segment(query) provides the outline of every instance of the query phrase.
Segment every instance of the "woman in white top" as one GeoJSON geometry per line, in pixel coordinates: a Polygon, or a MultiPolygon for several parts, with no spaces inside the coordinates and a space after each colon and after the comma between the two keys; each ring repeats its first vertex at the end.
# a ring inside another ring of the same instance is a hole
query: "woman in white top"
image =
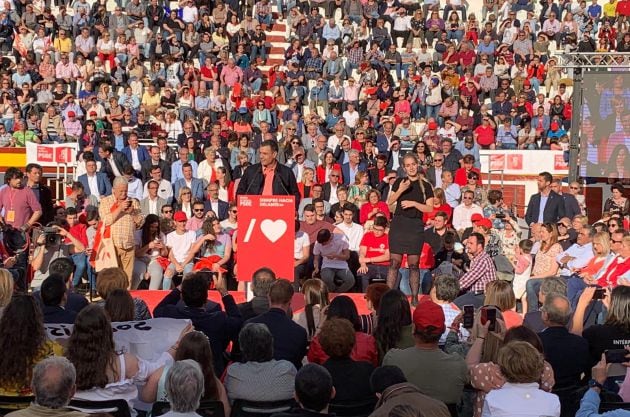
{"type": "Polygon", "coordinates": [[[502,347],[498,355],[498,365],[506,382],[500,389],[492,390],[486,395],[483,407],[482,417],[521,416],[519,417],[560,416],[560,402],[557,395],[546,392],[540,389],[539,383],[544,366],[544,357],[534,346],[524,341],[513,341],[502,347]]]}
{"type": "Polygon", "coordinates": [[[96,401],[123,399],[129,403],[131,412],[135,413],[130,403],[138,396],[137,384],[144,384],[150,375],[162,366],[172,363],[179,341],[184,335],[192,330],[192,325],[188,325],[182,332],[177,342],[166,352],[153,362],[146,361],[130,353],[117,351],[114,342],[111,323],[102,307],[93,304],[84,308],[78,315],[74,325],[73,332],[68,341],[66,356],[75,366],[77,377],[76,381],[77,391],[74,398],[83,400],[96,401]]]}

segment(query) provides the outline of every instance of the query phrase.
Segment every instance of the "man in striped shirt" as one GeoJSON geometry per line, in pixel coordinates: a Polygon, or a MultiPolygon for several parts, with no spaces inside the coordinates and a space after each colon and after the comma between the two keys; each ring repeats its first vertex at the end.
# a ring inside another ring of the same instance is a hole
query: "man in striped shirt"
{"type": "Polygon", "coordinates": [[[453,301],[461,309],[465,305],[473,305],[477,308],[483,307],[485,289],[487,284],[496,280],[496,269],[492,259],[485,250],[485,237],[479,233],[475,232],[468,237],[466,244],[466,249],[472,260],[468,270],[460,279],[460,287],[465,293],[453,301]]]}

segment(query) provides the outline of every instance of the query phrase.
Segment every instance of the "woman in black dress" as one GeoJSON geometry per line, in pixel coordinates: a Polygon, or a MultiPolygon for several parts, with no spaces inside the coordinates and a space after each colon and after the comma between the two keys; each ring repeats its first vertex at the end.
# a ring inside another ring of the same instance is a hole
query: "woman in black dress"
{"type": "Polygon", "coordinates": [[[433,192],[431,184],[421,178],[419,171],[419,165],[417,157],[412,154],[407,154],[403,159],[403,165],[407,178],[398,178],[395,182],[387,201],[388,205],[397,203],[390,229],[389,236],[390,262],[387,283],[391,289],[397,287],[398,275],[403,255],[407,254],[410,282],[412,293],[412,305],[416,306],[420,286],[419,265],[420,256],[424,240],[424,232],[423,213],[432,212],[433,208],[432,202],[433,192]]]}

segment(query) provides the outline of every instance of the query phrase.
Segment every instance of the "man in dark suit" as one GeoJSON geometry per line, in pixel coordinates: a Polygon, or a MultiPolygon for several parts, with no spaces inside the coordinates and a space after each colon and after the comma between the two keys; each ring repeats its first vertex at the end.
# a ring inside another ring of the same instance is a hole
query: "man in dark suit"
{"type": "Polygon", "coordinates": [[[349,162],[342,165],[342,172],[343,182],[346,186],[355,184],[355,177],[358,172],[367,172],[367,167],[365,162],[360,160],[360,155],[359,151],[355,149],[351,149],[348,153],[349,162]]]}
{"type": "Polygon", "coordinates": [[[26,167],[27,187],[31,189],[40,203],[42,210],[42,214],[39,220],[41,224],[45,225],[53,220],[55,213],[53,208],[52,195],[51,189],[47,186],[41,183],[43,171],[40,165],[33,163],[29,163],[26,167]]]}
{"type": "Polygon", "coordinates": [[[182,171],[183,177],[176,181],[173,185],[174,196],[179,196],[179,191],[182,187],[187,186],[191,189],[193,201],[194,199],[202,201],[204,198],[204,190],[206,187],[206,181],[202,179],[196,178],[193,177],[193,169],[190,163],[184,163],[182,166],[182,171]]]}
{"type": "Polygon", "coordinates": [[[171,166],[164,160],[160,158],[160,150],[158,146],[154,145],[150,147],[149,154],[149,158],[141,163],[141,178],[144,184],[151,178],[151,170],[153,166],[157,166],[161,168],[161,175],[163,179],[170,181],[171,170],[171,166]]]}
{"type": "Polygon", "coordinates": [[[89,196],[93,194],[98,198],[110,195],[112,193],[112,189],[110,181],[106,174],[102,172],[96,172],[96,161],[92,160],[85,161],[86,170],[86,174],[81,175],[77,178],[83,186],[86,196],[89,196]],[[90,182],[92,182],[92,186],[96,185],[96,190],[91,189],[90,182]],[[95,192],[99,192],[97,196],[95,192]]]}
{"type": "Polygon", "coordinates": [[[551,223],[556,224],[561,218],[565,217],[565,207],[563,198],[552,190],[550,186],[553,180],[551,174],[547,172],[543,172],[539,174],[537,181],[539,192],[531,196],[528,205],[525,216],[525,220],[530,227],[536,223],[551,223]]]}
{"type": "Polygon", "coordinates": [[[442,188],[442,174],[444,171],[444,156],[441,151],[434,154],[433,162],[432,166],[426,171],[426,176],[428,181],[432,184],[434,188],[442,188]]]}
{"type": "Polygon", "coordinates": [[[207,191],[207,198],[204,202],[204,212],[212,211],[217,217],[221,221],[225,220],[228,216],[229,203],[219,199],[219,188],[218,184],[214,183],[209,183],[206,189],[207,191]]]}
{"type": "Polygon", "coordinates": [[[244,321],[246,321],[259,315],[269,311],[269,292],[271,287],[276,280],[276,275],[270,268],[262,267],[254,272],[252,279],[252,289],[254,297],[249,301],[237,305],[240,311],[244,321]]]}
{"type": "Polygon", "coordinates": [[[181,283],[181,291],[177,288],[171,291],[156,307],[154,311],[154,317],[166,317],[191,320],[195,329],[201,331],[208,337],[213,352],[215,372],[220,375],[223,371],[225,366],[224,355],[225,350],[230,342],[236,342],[242,322],[242,318],[233,297],[228,292],[223,274],[219,272],[213,278],[216,288],[221,295],[225,312],[218,310],[209,310],[204,307],[207,302],[208,281],[204,273],[192,273],[181,283]],[[183,304],[179,302],[183,299],[183,304]]]}
{"type": "Polygon", "coordinates": [[[106,144],[99,148],[99,154],[102,160],[101,172],[106,174],[109,179],[110,183],[113,183],[114,178],[117,176],[122,176],[127,166],[130,166],[130,164],[125,156],[120,152],[116,151],[112,145],[106,144]]]}
{"type": "Polygon", "coordinates": [[[292,170],[288,167],[277,162],[278,148],[278,143],[273,140],[265,140],[261,145],[259,149],[259,156],[260,162],[249,167],[241,178],[236,194],[239,195],[293,195],[296,199],[296,207],[299,207],[300,194],[295,177],[292,170]]]}
{"type": "Polygon", "coordinates": [[[130,164],[134,167],[137,177],[138,175],[139,177],[142,163],[150,159],[149,154],[145,146],[140,146],[138,142],[138,134],[134,131],[129,134],[128,145],[123,148],[122,152],[125,156],[130,164]]]}
{"type": "Polygon", "coordinates": [[[42,311],[44,318],[44,323],[55,323],[74,324],[77,313],[71,310],[65,309],[63,305],[66,297],[66,287],[62,277],[59,275],[53,274],[44,280],[41,286],[40,292],[43,305],[42,311]]]}
{"type": "Polygon", "coordinates": [[[332,204],[336,203],[338,201],[337,196],[337,190],[340,185],[342,185],[340,182],[341,177],[341,173],[338,169],[334,169],[330,171],[328,181],[323,184],[322,193],[322,197],[324,200],[332,204]],[[330,202],[331,198],[333,199],[332,203],[330,202]]]}
{"type": "MultiPolygon", "coordinates": [[[[564,278],[558,277],[551,277],[543,280],[539,290],[538,297],[539,301],[544,304],[547,294],[557,294],[566,295],[567,291],[567,282],[564,278]]],[[[527,312],[524,317],[523,324],[526,327],[537,333],[542,332],[546,327],[542,319],[542,311],[538,309],[534,311],[527,312]]]]}
{"type": "Polygon", "coordinates": [[[554,390],[583,386],[590,376],[590,362],[589,345],[586,339],[569,332],[567,326],[571,317],[571,309],[569,300],[565,296],[558,294],[549,294],[545,300],[542,313],[542,318],[546,328],[539,335],[544,348],[545,358],[553,368],[555,381],[554,390]],[[582,379],[582,374],[588,377],[582,379]]]}
{"type": "Polygon", "coordinates": [[[387,174],[380,183],[376,187],[379,192],[380,192],[381,196],[381,201],[387,202],[388,197],[392,187],[397,177],[397,173],[393,171],[388,171],[387,174]]]}
{"type": "Polygon", "coordinates": [[[391,169],[387,167],[388,156],[380,154],[376,156],[376,166],[368,169],[369,182],[372,188],[377,188],[379,184],[383,181],[386,176],[388,171],[391,171],[391,169]]]}
{"type": "Polygon", "coordinates": [[[169,181],[171,180],[171,174],[170,167],[172,163],[178,160],[178,154],[176,150],[169,146],[167,136],[159,136],[157,142],[160,153],[160,158],[168,164],[169,168],[169,176],[165,177],[163,174],[163,178],[169,181]]]}
{"type": "Polygon", "coordinates": [[[201,145],[201,138],[198,132],[194,132],[194,128],[192,122],[186,121],[183,125],[183,132],[177,136],[177,143],[178,147],[186,147],[187,145],[188,138],[193,138],[197,147],[201,145]]]}
{"type": "Polygon", "coordinates": [[[279,360],[287,360],[291,362],[299,369],[302,365],[302,361],[306,353],[308,343],[306,331],[303,327],[296,323],[288,316],[294,291],[292,284],[287,279],[281,279],[275,281],[271,286],[269,293],[269,311],[247,321],[246,323],[261,323],[266,324],[273,336],[274,342],[274,359],[279,360]]]}
{"type": "Polygon", "coordinates": [[[559,195],[561,196],[564,201],[565,217],[572,219],[577,215],[582,215],[581,210],[578,202],[574,195],[567,193],[563,193],[562,188],[562,180],[556,179],[551,183],[550,188],[559,195]]]}
{"type": "Polygon", "coordinates": [[[393,137],[391,143],[389,151],[387,153],[387,163],[386,165],[388,170],[393,170],[397,172],[400,176],[404,175],[403,163],[403,159],[405,152],[401,150],[401,143],[399,137],[393,137]]]}

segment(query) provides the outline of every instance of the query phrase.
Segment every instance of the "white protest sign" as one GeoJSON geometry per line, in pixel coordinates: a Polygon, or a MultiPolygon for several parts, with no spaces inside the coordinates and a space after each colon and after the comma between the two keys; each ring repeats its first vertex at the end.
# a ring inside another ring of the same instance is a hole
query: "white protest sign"
{"type": "MultiPolygon", "coordinates": [[[[140,321],[120,322],[112,322],[113,335],[116,349],[133,354],[143,359],[150,361],[157,360],[163,352],[167,351],[178,339],[182,331],[191,321],[183,319],[160,318],[140,321]]],[[[45,326],[49,339],[64,344],[72,333],[73,325],[69,324],[45,324],[45,326]]]]}

